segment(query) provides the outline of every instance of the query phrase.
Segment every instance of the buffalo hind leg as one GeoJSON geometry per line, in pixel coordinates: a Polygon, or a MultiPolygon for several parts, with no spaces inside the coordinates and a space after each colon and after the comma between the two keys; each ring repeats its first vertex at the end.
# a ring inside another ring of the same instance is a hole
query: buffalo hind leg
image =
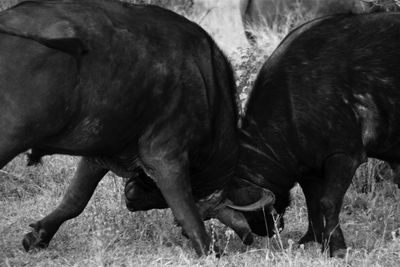
{"type": "Polygon", "coordinates": [[[325,174],[323,193],[320,203],[321,203],[321,207],[325,220],[325,227],[323,235],[323,245],[328,245],[330,253],[330,256],[343,258],[346,254],[346,246],[343,234],[339,224],[339,216],[344,196],[352,180],[355,171],[360,162],[344,154],[336,154],[331,156],[326,160],[324,168],[325,174]]]}
{"type": "Polygon", "coordinates": [[[188,159],[187,152],[166,152],[161,150],[157,151],[143,151],[141,159],[143,164],[144,169],[149,176],[156,181],[157,185],[160,189],[168,205],[171,209],[176,219],[190,239],[198,256],[207,255],[210,243],[210,239],[205,230],[205,227],[193,198],[192,193],[188,165],[188,159]]]}
{"type": "Polygon", "coordinates": [[[322,193],[322,181],[313,179],[303,179],[299,183],[302,189],[305,196],[307,208],[308,216],[308,229],[305,235],[300,239],[299,244],[303,244],[316,241],[317,242],[322,243],[322,236],[324,228],[323,215],[322,216],[321,206],[320,202],[322,193]]]}
{"type": "Polygon", "coordinates": [[[33,231],[25,235],[23,241],[23,245],[26,251],[28,251],[33,248],[42,248],[47,247],[52,238],[59,228],[62,223],[79,215],[84,210],[94,191],[100,181],[108,171],[108,170],[101,167],[86,158],[81,158],[74,176],[61,202],[56,209],[44,218],[30,225],[33,229],[33,231]]]}

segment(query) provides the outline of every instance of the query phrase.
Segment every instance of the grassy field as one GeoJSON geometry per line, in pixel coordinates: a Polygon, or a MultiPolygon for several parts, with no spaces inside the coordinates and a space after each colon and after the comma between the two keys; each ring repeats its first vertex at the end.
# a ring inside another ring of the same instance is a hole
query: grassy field
{"type": "MultiPolygon", "coordinates": [[[[307,228],[307,212],[301,190],[297,187],[292,190],[293,201],[285,217],[285,229],[280,235],[270,239],[258,237],[252,246],[247,247],[242,244],[236,235],[216,221],[206,222],[208,233],[215,235],[215,243],[220,247],[225,249],[225,255],[218,260],[212,255],[207,257],[197,258],[188,240],[182,237],[180,229],[174,225],[170,210],[131,213],[126,208],[122,197],[123,191],[123,180],[110,173],[102,181],[84,212],[77,218],[69,221],[62,226],[47,249],[26,253],[21,244],[22,236],[29,231],[28,224],[40,219],[54,209],[61,199],[74,172],[77,158],[62,156],[45,157],[42,165],[37,167],[26,167],[25,155],[20,155],[0,171],[0,266],[400,266],[400,190],[394,185],[387,182],[375,183],[374,178],[380,163],[371,161],[360,167],[345,198],[341,216],[341,223],[349,249],[346,259],[332,259],[321,253],[319,244],[308,244],[304,247],[295,244],[307,228]]],[[[236,72],[241,101],[244,103],[260,65],[273,50],[289,29],[289,25],[298,23],[303,19],[294,14],[284,27],[260,30],[255,29],[261,38],[256,48],[250,48],[245,40],[236,1],[228,0],[203,0],[196,2],[196,11],[191,19],[199,23],[210,33],[229,56],[236,72]]],[[[11,1],[1,0],[1,7],[7,6],[11,1]]]]}
{"type": "MultiPolygon", "coordinates": [[[[249,247],[242,245],[240,241],[231,231],[215,221],[207,222],[207,230],[216,235],[216,243],[225,250],[226,255],[217,260],[213,255],[199,259],[195,255],[188,241],[181,236],[179,228],[174,225],[170,210],[130,213],[126,209],[122,199],[122,180],[111,173],[103,180],[85,211],[77,218],[70,221],[62,226],[47,249],[25,253],[20,242],[24,234],[29,231],[28,224],[41,218],[54,208],[61,198],[75,169],[76,158],[61,156],[46,157],[43,165],[38,167],[24,167],[25,159],[22,154],[1,171],[0,196],[0,266],[186,266],[345,266],[395,266],[400,264],[400,239],[399,234],[400,192],[394,185],[386,183],[380,184],[372,184],[371,190],[366,193],[360,193],[356,184],[347,192],[341,217],[342,225],[349,247],[349,253],[346,259],[332,259],[321,253],[319,245],[313,244],[300,247],[295,243],[306,230],[307,225],[304,199],[299,187],[292,190],[293,202],[285,217],[287,225],[281,235],[271,239],[257,238],[255,244],[249,247]]],[[[358,175],[364,177],[373,176],[373,164],[360,168],[358,175]]]]}

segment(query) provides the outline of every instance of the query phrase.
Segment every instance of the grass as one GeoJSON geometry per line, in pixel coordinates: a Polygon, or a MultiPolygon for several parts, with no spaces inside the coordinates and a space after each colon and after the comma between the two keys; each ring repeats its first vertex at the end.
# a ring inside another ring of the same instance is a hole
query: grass
{"type": "MultiPolygon", "coordinates": [[[[43,217],[56,206],[62,196],[75,169],[76,158],[61,156],[46,157],[42,166],[36,167],[24,167],[25,160],[22,154],[4,168],[1,174],[0,203],[0,266],[157,266],[216,266],[262,266],[267,265],[282,266],[341,266],[345,264],[353,266],[394,266],[400,263],[400,243],[399,230],[400,196],[399,191],[394,185],[385,182],[372,186],[370,191],[361,194],[354,184],[345,198],[341,216],[343,229],[350,249],[348,257],[344,260],[332,259],[321,253],[319,245],[313,243],[300,248],[295,243],[305,231],[307,226],[307,213],[302,192],[297,186],[292,192],[293,202],[285,217],[287,226],[280,236],[269,239],[257,237],[254,245],[247,247],[228,229],[215,221],[206,223],[209,233],[214,232],[219,246],[225,248],[226,254],[219,260],[212,256],[201,258],[196,257],[188,241],[181,236],[179,228],[174,225],[170,210],[131,213],[127,211],[122,199],[122,179],[110,174],[103,180],[84,212],[78,217],[68,222],[62,226],[47,249],[26,253],[21,246],[21,240],[24,234],[29,231],[28,224],[43,217]]],[[[359,170],[359,175],[367,175],[368,165],[359,170]]]]}
{"type": "MultiPolygon", "coordinates": [[[[319,244],[309,244],[299,247],[296,243],[307,228],[307,213],[302,192],[298,186],[292,190],[292,203],[285,216],[285,229],[280,235],[270,239],[257,237],[255,243],[249,247],[244,246],[233,232],[216,221],[206,222],[208,233],[214,233],[216,244],[225,249],[226,254],[220,260],[212,256],[197,258],[188,240],[183,238],[169,210],[130,213],[125,207],[122,196],[123,192],[123,180],[110,173],[102,181],[84,212],[78,217],[65,223],[57,233],[47,249],[34,251],[27,253],[22,249],[21,241],[24,234],[30,231],[28,224],[40,219],[54,209],[61,199],[74,172],[77,158],[64,156],[45,157],[43,164],[37,167],[26,167],[24,155],[20,155],[7,165],[0,173],[0,266],[266,266],[398,266],[400,262],[400,193],[396,186],[388,182],[375,183],[376,172],[381,163],[373,160],[360,167],[345,198],[341,215],[341,223],[349,248],[347,257],[343,259],[332,259],[321,253],[319,244]]],[[[228,55],[236,72],[240,98],[243,106],[260,66],[287,32],[291,26],[307,18],[295,14],[291,15],[294,19],[281,26],[268,29],[254,29],[260,37],[256,48],[249,47],[243,35],[243,31],[237,8],[237,3],[230,0],[205,0],[196,2],[197,10],[192,18],[206,28],[228,55]]],[[[0,4],[4,7],[12,2],[3,0],[0,4]]]]}

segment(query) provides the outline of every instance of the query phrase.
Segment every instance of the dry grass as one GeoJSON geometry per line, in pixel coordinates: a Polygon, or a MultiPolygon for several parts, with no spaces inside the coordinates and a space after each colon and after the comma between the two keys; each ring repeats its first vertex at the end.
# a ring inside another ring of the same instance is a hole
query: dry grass
{"type": "MultiPolygon", "coordinates": [[[[344,259],[332,259],[321,253],[319,244],[311,244],[300,247],[295,243],[307,229],[307,212],[301,190],[297,187],[292,191],[293,201],[286,215],[286,226],[281,235],[271,239],[257,238],[255,244],[246,248],[234,234],[228,229],[214,221],[206,223],[209,233],[214,232],[219,246],[225,248],[226,254],[219,260],[213,256],[197,258],[187,240],[181,236],[180,229],[174,225],[170,210],[131,213],[127,211],[121,197],[123,190],[123,180],[110,173],[99,186],[85,211],[77,218],[70,221],[62,226],[47,249],[28,253],[23,250],[21,243],[22,236],[29,231],[28,224],[41,218],[50,212],[59,202],[75,169],[76,158],[60,156],[46,157],[42,166],[36,167],[25,167],[25,159],[21,155],[0,171],[0,266],[262,266],[400,266],[400,191],[393,185],[385,182],[377,184],[373,182],[377,163],[372,161],[360,168],[353,184],[345,198],[341,216],[341,222],[349,247],[349,255],[344,259]],[[368,181],[367,189],[363,188],[363,181],[368,181]]],[[[204,0],[196,3],[197,9],[192,19],[206,28],[229,55],[237,74],[241,99],[245,102],[253,81],[261,64],[288,31],[291,25],[300,22],[302,18],[282,26],[255,32],[262,37],[256,48],[250,48],[245,40],[241,23],[238,16],[237,2],[230,0],[204,0]]],[[[2,1],[0,7],[8,5],[11,1],[2,1]]]]}
{"type": "Polygon", "coordinates": [[[297,186],[293,191],[293,202],[286,216],[286,227],[280,236],[271,239],[257,238],[255,244],[246,248],[231,231],[215,221],[207,223],[208,231],[216,233],[218,245],[226,249],[226,255],[219,260],[212,256],[197,259],[188,241],[181,236],[179,228],[174,225],[170,210],[132,213],[127,211],[121,197],[122,193],[122,180],[110,174],[102,182],[83,214],[62,226],[47,249],[26,253],[21,246],[21,238],[29,229],[28,224],[43,217],[56,206],[62,196],[75,168],[76,158],[56,156],[46,158],[43,165],[38,167],[23,167],[25,162],[24,157],[20,156],[4,168],[1,174],[0,199],[0,236],[0,266],[165,266],[169,265],[176,266],[265,266],[342,266],[346,264],[352,266],[395,266],[400,264],[400,241],[399,236],[400,192],[395,186],[385,183],[375,187],[368,193],[358,193],[353,186],[346,196],[341,216],[343,229],[350,247],[348,256],[345,260],[331,259],[320,253],[320,246],[314,243],[300,248],[295,243],[307,228],[306,211],[303,195],[297,186]]]}

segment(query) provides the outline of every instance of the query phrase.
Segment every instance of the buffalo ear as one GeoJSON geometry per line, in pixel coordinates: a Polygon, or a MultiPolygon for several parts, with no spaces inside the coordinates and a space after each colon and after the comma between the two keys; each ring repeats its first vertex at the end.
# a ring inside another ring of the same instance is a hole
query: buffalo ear
{"type": "Polygon", "coordinates": [[[83,53],[88,50],[88,46],[85,42],[85,36],[76,24],[71,20],[69,20],[52,9],[46,7],[39,2],[25,2],[13,7],[13,8],[0,12],[0,32],[33,40],[51,48],[59,50],[75,56],[83,53]]]}

